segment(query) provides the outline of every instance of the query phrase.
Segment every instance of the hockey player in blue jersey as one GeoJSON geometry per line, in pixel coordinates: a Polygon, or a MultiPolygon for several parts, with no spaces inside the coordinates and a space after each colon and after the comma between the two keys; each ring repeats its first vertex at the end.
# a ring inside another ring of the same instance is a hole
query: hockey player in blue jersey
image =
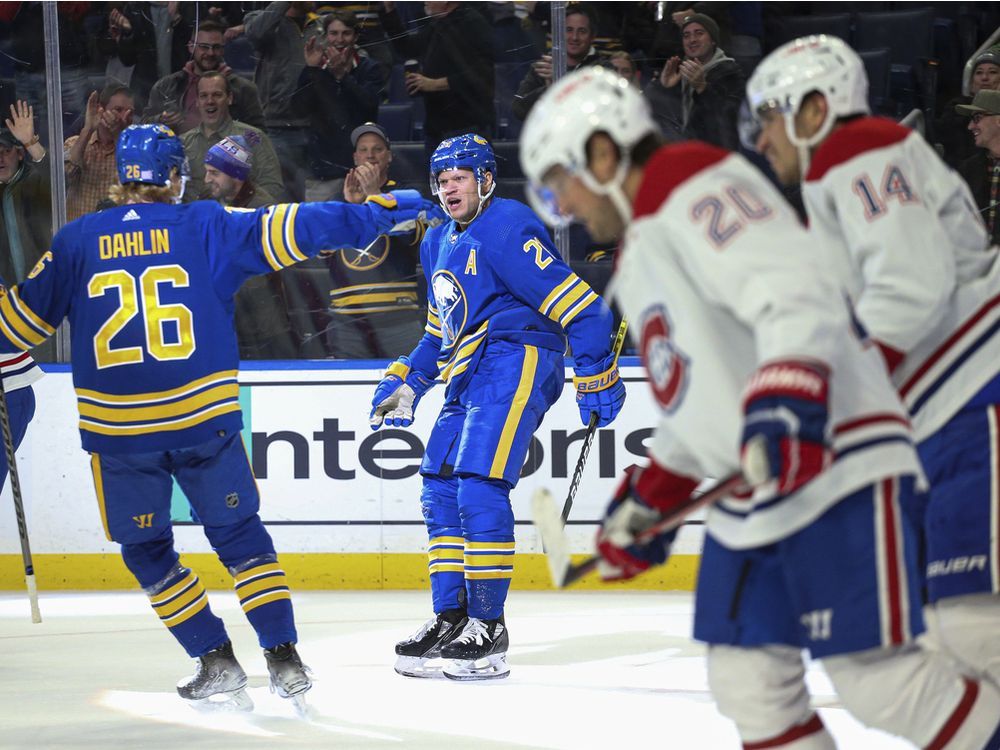
{"type": "Polygon", "coordinates": [[[265,653],[272,689],[300,705],[312,682],[296,650],[297,635],[287,579],[258,513],[260,499],[240,434],[242,424],[237,377],[238,351],[233,325],[234,294],[248,277],[283,268],[327,248],[360,247],[412,220],[432,204],[413,191],[370,197],[368,204],[281,204],[253,211],[229,210],[211,201],[172,206],[182,193],[185,158],[180,140],[164,125],[141,125],[124,130],[117,144],[118,185],[110,194],[117,207],[83,217],[66,225],[26,280],[0,298],[0,352],[20,352],[42,343],[66,317],[70,321],[73,378],[78,400],[83,448],[89,452],[105,536],[121,544],[123,560],[149,598],[154,611],[190,656],[199,660],[196,674],[176,687],[183,699],[251,708],[246,675],[234,656],[224,623],[211,612],[205,588],[195,573],[181,563],[174,548],[170,514],[171,479],[176,479],[201,519],[207,538],[234,580],[235,591],[265,653]]]}
{"type": "Polygon", "coordinates": [[[430,157],[431,188],[452,220],[428,231],[421,246],[421,261],[428,284],[428,316],[425,334],[410,354],[392,364],[375,391],[371,426],[409,426],[418,401],[439,377],[446,384],[445,403],[430,436],[421,468],[423,479],[421,502],[429,537],[429,569],[434,615],[413,637],[396,645],[396,672],[412,677],[439,676],[468,680],[506,677],[508,637],[503,615],[514,559],[514,519],[508,495],[517,482],[533,434],[563,389],[565,344],[568,337],[575,364],[577,398],[584,425],[596,411],[600,427],[613,421],[626,396],[610,346],[612,314],[601,298],[565,264],[552,248],[546,231],[532,211],[522,203],[492,196],[498,171],[492,149],[483,137],[470,134],[444,140],[430,157]]]}

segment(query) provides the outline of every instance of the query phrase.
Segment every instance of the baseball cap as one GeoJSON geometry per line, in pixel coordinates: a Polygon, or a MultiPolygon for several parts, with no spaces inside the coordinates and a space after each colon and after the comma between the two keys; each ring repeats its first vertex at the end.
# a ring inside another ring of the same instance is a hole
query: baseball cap
{"type": "Polygon", "coordinates": [[[378,124],[371,122],[367,122],[353,129],[350,137],[353,149],[357,147],[357,142],[362,135],[369,133],[376,134],[384,140],[387,148],[391,148],[391,143],[384,129],[378,124]]]}
{"type": "Polygon", "coordinates": [[[980,112],[992,115],[1000,114],[1000,90],[980,90],[975,96],[971,104],[967,105],[956,105],[955,109],[957,113],[967,116],[971,116],[980,112]]]}
{"type": "Polygon", "coordinates": [[[0,145],[7,148],[13,147],[22,146],[21,142],[15,137],[13,135],[9,129],[0,127],[0,145]]]}

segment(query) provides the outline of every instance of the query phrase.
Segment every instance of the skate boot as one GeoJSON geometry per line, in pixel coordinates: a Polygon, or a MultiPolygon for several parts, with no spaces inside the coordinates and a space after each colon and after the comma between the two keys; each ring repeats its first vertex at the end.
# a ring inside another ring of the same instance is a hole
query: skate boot
{"type": "Polygon", "coordinates": [[[197,670],[195,674],[177,685],[177,691],[180,696],[201,710],[237,711],[248,711],[253,709],[253,703],[246,691],[247,677],[234,655],[231,642],[227,642],[198,658],[197,670]]]}
{"type": "Polygon", "coordinates": [[[483,620],[476,618],[469,618],[461,633],[442,646],[441,655],[447,662],[443,669],[444,675],[449,679],[465,681],[506,678],[509,674],[509,667],[506,662],[506,654],[509,644],[508,634],[503,618],[493,620],[483,620]]]}
{"type": "Polygon", "coordinates": [[[441,677],[444,663],[441,657],[441,645],[459,634],[466,621],[466,613],[464,609],[450,609],[439,613],[425,623],[413,636],[396,644],[395,649],[397,659],[394,669],[399,674],[410,677],[427,678],[441,677]]]}
{"type": "Polygon", "coordinates": [[[298,654],[294,643],[288,642],[263,651],[265,656],[270,677],[270,687],[272,692],[276,692],[281,698],[291,698],[299,715],[305,715],[307,709],[303,694],[313,686],[308,667],[304,666],[298,654]]]}

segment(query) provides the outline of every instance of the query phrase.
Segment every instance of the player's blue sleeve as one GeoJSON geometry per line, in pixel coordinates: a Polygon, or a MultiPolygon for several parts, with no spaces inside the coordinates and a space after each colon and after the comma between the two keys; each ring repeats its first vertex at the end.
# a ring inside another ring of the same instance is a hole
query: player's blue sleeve
{"type": "Polygon", "coordinates": [[[428,231],[423,240],[420,249],[421,265],[424,270],[428,288],[427,296],[428,300],[428,311],[424,334],[409,356],[411,368],[417,370],[432,380],[438,376],[439,368],[437,361],[442,342],[441,324],[430,281],[432,267],[431,254],[436,243],[439,232],[428,231]]]}
{"type": "Polygon", "coordinates": [[[2,293],[0,297],[0,352],[11,353],[28,350],[39,345],[53,333],[69,312],[72,290],[67,287],[71,284],[73,259],[66,251],[65,229],[56,234],[51,250],[45,253],[22,283],[2,293]]]}
{"type": "Polygon", "coordinates": [[[571,270],[552,246],[547,233],[531,211],[521,204],[513,204],[518,208],[498,226],[497,242],[486,255],[487,261],[511,293],[521,301],[556,323],[566,331],[577,367],[585,367],[605,359],[610,352],[610,338],[614,315],[602,298],[571,270]]]}
{"type": "Polygon", "coordinates": [[[370,197],[366,203],[352,204],[334,201],[292,204],[279,204],[248,211],[204,204],[212,214],[206,241],[218,288],[223,296],[232,295],[249,276],[277,271],[313,256],[323,250],[366,247],[380,235],[411,231],[416,220],[425,217],[434,206],[415,191],[403,190],[396,193],[370,197]]]}

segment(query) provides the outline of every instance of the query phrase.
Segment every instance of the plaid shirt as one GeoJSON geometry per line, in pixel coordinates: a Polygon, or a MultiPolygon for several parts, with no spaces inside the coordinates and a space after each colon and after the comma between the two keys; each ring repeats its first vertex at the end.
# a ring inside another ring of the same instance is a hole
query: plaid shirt
{"type": "Polygon", "coordinates": [[[72,136],[64,142],[64,160],[66,180],[67,204],[67,221],[71,221],[85,214],[95,211],[99,202],[108,197],[109,188],[118,182],[114,141],[108,146],[100,144],[96,130],[85,149],[82,165],[71,163],[67,157],[79,136],[72,136]]]}
{"type": "Polygon", "coordinates": [[[985,221],[987,229],[991,237],[995,235],[998,210],[998,202],[1000,202],[1000,159],[996,159],[988,157],[986,163],[989,200],[988,209],[986,212],[985,221]]]}

